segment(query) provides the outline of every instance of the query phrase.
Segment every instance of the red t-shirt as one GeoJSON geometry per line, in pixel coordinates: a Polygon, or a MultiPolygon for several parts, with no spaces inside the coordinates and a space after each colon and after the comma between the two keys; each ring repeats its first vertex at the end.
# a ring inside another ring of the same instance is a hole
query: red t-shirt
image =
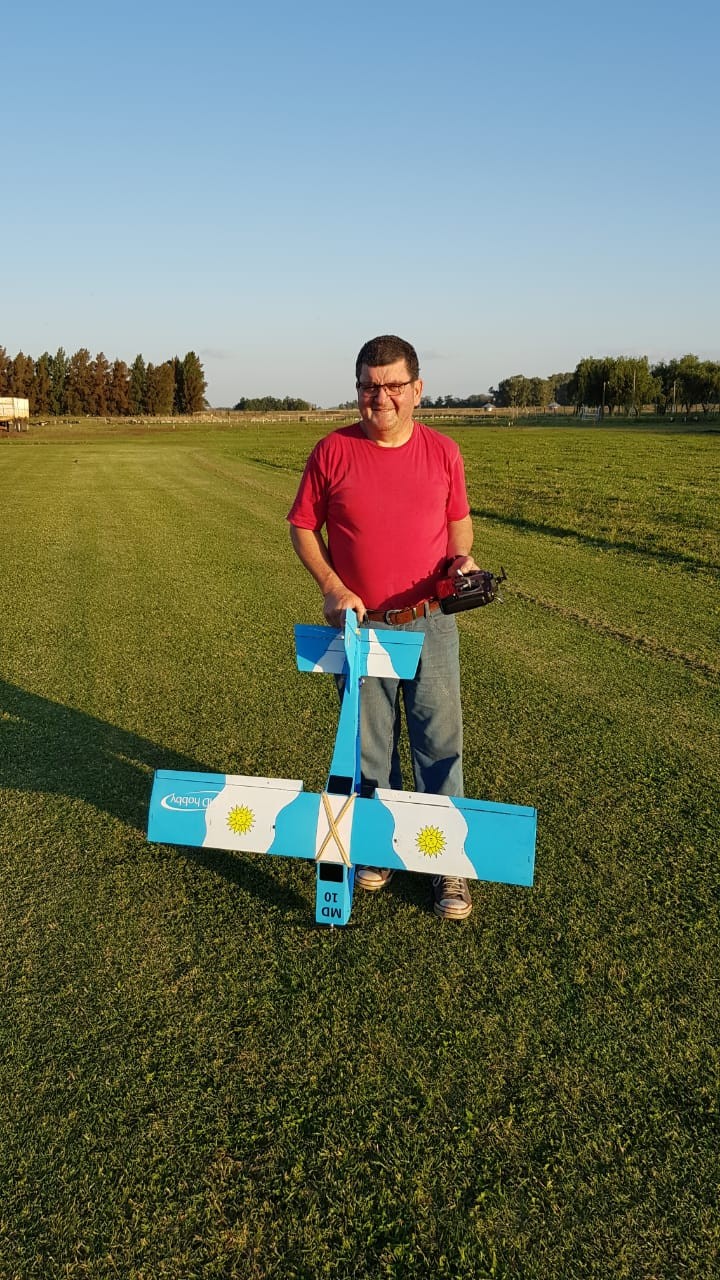
{"type": "Polygon", "coordinates": [[[294,526],[318,531],[325,525],[330,558],[340,580],[372,610],[406,607],[432,596],[447,555],[448,522],[462,519],[469,514],[462,457],[456,442],[416,421],[409,441],[397,448],[380,447],[368,438],[359,423],[335,431],[317,443],[307,462],[295,501],[287,517],[294,526]]]}

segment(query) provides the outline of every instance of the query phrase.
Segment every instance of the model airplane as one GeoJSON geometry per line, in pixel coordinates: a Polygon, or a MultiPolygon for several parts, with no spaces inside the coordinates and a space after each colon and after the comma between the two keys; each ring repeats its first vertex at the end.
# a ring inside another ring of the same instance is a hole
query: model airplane
{"type": "Polygon", "coordinates": [[[530,886],[533,880],[537,812],[532,808],[436,795],[377,789],[369,796],[360,789],[360,687],[363,679],[383,676],[409,680],[416,672],[423,640],[422,633],[360,628],[354,611],[346,611],[343,630],[318,626],[295,626],[298,670],[343,675],[344,683],[338,728],[326,788],[319,794],[305,792],[300,780],[164,771],[155,772],[149,812],[148,837],[149,841],[303,858],[317,862],[316,922],[343,925],[349,921],[356,864],[530,886]]]}

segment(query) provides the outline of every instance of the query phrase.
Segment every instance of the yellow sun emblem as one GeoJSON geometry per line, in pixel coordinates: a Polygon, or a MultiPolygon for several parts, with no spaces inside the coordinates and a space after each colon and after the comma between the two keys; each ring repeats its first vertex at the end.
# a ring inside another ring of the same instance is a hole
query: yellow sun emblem
{"type": "Polygon", "coordinates": [[[244,805],[240,805],[232,808],[227,815],[227,824],[230,830],[236,834],[246,834],[252,829],[255,819],[253,811],[248,807],[244,805]]]}
{"type": "Polygon", "coordinates": [[[427,826],[419,831],[416,838],[416,843],[419,851],[428,857],[437,857],[443,852],[446,846],[446,841],[445,836],[439,828],[432,826],[427,826]]]}

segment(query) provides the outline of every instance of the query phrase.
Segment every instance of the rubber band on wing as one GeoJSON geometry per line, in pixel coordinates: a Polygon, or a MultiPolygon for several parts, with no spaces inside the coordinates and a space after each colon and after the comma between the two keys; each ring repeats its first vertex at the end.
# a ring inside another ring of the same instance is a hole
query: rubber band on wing
{"type": "Polygon", "coordinates": [[[325,850],[330,844],[334,843],[344,864],[349,868],[352,864],[348,853],[343,844],[338,825],[345,815],[351,811],[355,798],[355,793],[349,795],[336,816],[333,815],[328,792],[323,791],[321,797],[329,828],[315,856],[316,861],[320,860],[325,850]]]}

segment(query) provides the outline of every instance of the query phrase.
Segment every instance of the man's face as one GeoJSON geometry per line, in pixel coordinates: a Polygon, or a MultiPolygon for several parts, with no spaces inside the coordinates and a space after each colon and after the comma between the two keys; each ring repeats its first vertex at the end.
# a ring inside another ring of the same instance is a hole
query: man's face
{"type": "Polygon", "coordinates": [[[367,436],[377,443],[395,446],[405,443],[412,433],[413,412],[420,402],[423,385],[422,380],[411,381],[406,363],[404,359],[385,366],[362,366],[358,381],[358,404],[363,427],[367,436]]]}

